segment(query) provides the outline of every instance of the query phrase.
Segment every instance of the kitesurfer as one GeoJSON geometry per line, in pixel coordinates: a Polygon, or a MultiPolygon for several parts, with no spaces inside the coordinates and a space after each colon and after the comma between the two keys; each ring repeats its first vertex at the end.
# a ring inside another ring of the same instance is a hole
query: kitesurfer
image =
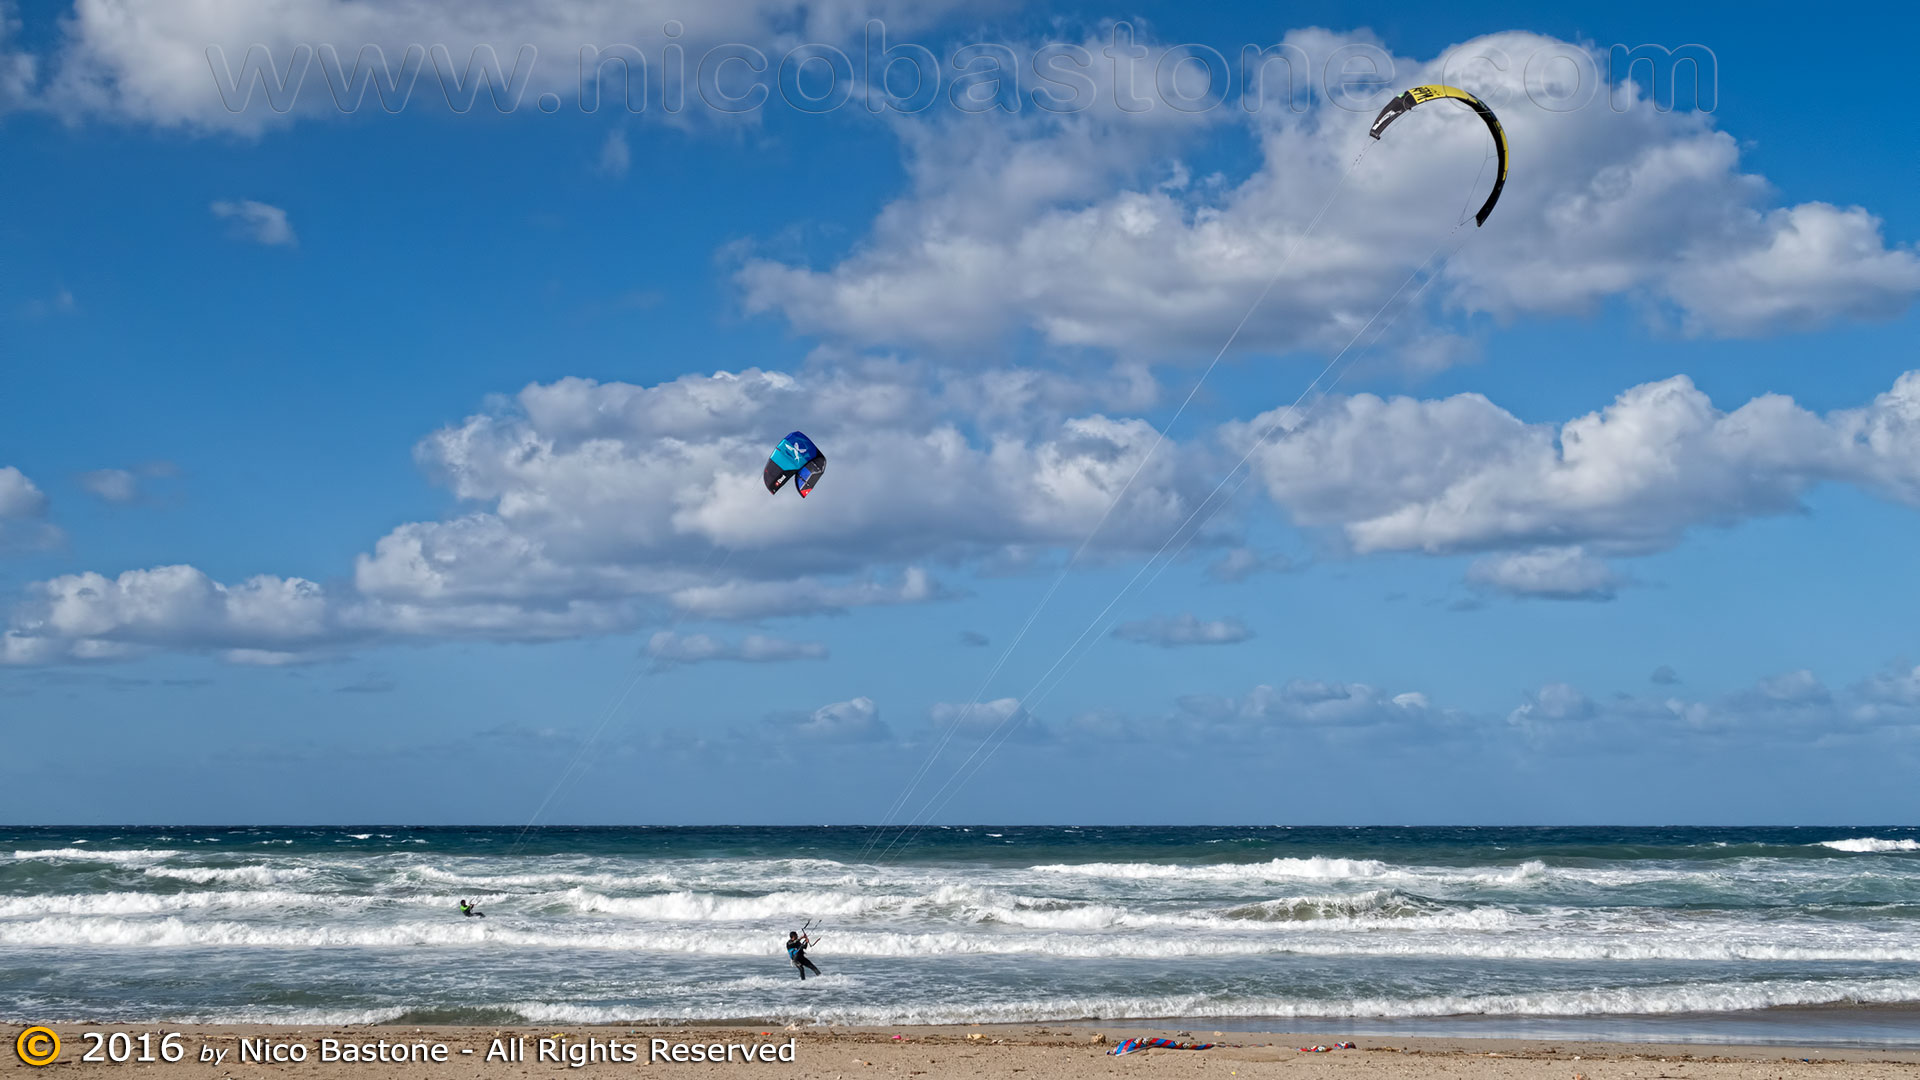
{"type": "Polygon", "coordinates": [[[811,970],[816,975],[821,975],[820,970],[807,957],[805,951],[812,943],[810,938],[797,932],[790,932],[786,945],[787,951],[802,981],[807,977],[807,971],[811,970]]]}
{"type": "Polygon", "coordinates": [[[480,917],[485,918],[484,913],[480,911],[468,901],[463,899],[459,904],[459,908],[463,916],[468,917],[480,917]]]}

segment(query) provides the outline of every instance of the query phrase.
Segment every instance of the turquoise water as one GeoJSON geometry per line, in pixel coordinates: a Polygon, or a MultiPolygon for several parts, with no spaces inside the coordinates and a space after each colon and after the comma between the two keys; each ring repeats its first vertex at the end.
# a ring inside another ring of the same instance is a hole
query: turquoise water
{"type": "Polygon", "coordinates": [[[1180,1018],[1217,1027],[1810,1041],[1920,1044],[1920,829],[955,828],[926,830],[880,860],[868,850],[875,831],[855,828],[437,829],[367,828],[0,829],[0,1016],[8,1020],[570,1023],[729,1020],[878,1023],[1180,1018]],[[823,938],[812,954],[826,977],[798,981],[780,946],[807,919],[823,938]],[[460,917],[461,898],[476,900],[486,919],[460,917]]]}

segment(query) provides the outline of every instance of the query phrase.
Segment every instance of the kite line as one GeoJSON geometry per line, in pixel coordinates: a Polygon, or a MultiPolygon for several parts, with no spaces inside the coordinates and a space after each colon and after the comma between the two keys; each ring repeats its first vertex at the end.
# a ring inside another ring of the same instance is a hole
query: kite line
{"type": "Polygon", "coordinates": [[[867,859],[952,740],[964,720],[973,714],[996,676],[1018,648],[1021,642],[1131,487],[1255,313],[1261,307],[1306,239],[1315,231],[1371,147],[1370,141],[1356,153],[1319,209],[1292,244],[1167,423],[1156,430],[1156,438],[1090,530],[1072,553],[979,685],[971,700],[954,718],[922,765],[917,769],[862,850],[860,859],[867,859]]]}
{"type": "MultiPolygon", "coordinates": [[[[588,737],[581,745],[558,780],[548,791],[526,823],[521,827],[508,851],[508,855],[517,854],[525,836],[553,802],[580,772],[585,757],[641,680],[661,667],[655,658],[638,669],[613,701],[603,711],[598,722],[588,737]]],[[[683,607],[669,625],[665,633],[672,636],[691,613],[691,608],[683,607]]],[[[726,546],[724,558],[712,570],[716,574],[723,570],[733,554],[732,546],[726,546]]],[[[713,560],[714,550],[710,552],[697,573],[704,574],[713,560]]]]}
{"type": "MultiPolygon", "coordinates": [[[[1184,521],[1170,534],[1159,550],[1135,574],[1049,667],[1024,697],[1016,699],[1017,705],[990,730],[964,762],[948,778],[947,780],[885,847],[880,856],[883,860],[910,831],[915,838],[1007,739],[1030,712],[1026,703],[1068,659],[1085,639],[1106,617],[1151,566],[1165,553],[1168,546],[1212,503],[1215,497],[1277,430],[1292,418],[1300,404],[1314,389],[1338,365],[1380,317],[1399,297],[1432,264],[1432,271],[1409,298],[1407,307],[1413,306],[1424,292],[1439,275],[1440,271],[1466,241],[1464,239],[1443,256],[1439,256],[1442,249],[1447,247],[1466,224],[1465,204],[1464,204],[1453,228],[1333,358],[1283,413],[1252,445],[1242,459],[1221,478],[1221,481],[1184,521]],[[973,764],[978,759],[978,765],[973,764]]],[[[1379,140],[1384,132],[1398,118],[1426,101],[1449,100],[1472,109],[1486,125],[1494,145],[1493,154],[1484,157],[1470,191],[1477,188],[1490,156],[1497,160],[1497,171],[1490,193],[1473,218],[1476,228],[1483,226],[1498,200],[1504,187],[1508,168],[1508,148],[1505,133],[1493,111],[1474,95],[1454,87],[1431,85],[1415,86],[1388,102],[1375,119],[1368,133],[1372,140],[1379,140]]],[[[896,802],[895,809],[889,812],[888,823],[884,823],[878,833],[863,850],[863,859],[867,856],[885,834],[893,815],[907,801],[936,758],[942,753],[962,720],[976,707],[987,686],[984,682],[974,699],[944,734],[928,761],[896,802]]],[[[1245,482],[1242,478],[1212,512],[1189,534],[1172,559],[1163,562],[1146,585],[1149,589],[1159,577],[1186,549],[1208,521],[1237,493],[1239,486],[1245,482]]],[[[1290,261],[1300,242],[1316,226],[1371,144],[1364,144],[1359,156],[1357,154],[1326,203],[1308,228],[1289,251],[1286,260],[1282,260],[1281,269],[1290,261]]],[[[1254,312],[1265,299],[1279,275],[1279,268],[1236,327],[1201,378],[1202,383],[1254,312]]],[[[1094,534],[1089,534],[1021,630],[1021,638],[1043,606],[1057,589],[1066,572],[1083,551],[1094,534]]],[[[1093,530],[1097,533],[1144,464],[1144,458],[1093,530]]],[[[1378,342],[1406,308],[1397,311],[1381,326],[1380,332],[1362,349],[1362,354],[1378,342]]],[[[1320,398],[1317,398],[1308,413],[1330,394],[1334,386],[1344,377],[1344,367],[1330,384],[1320,398]]],[[[989,676],[998,672],[1020,639],[1018,637],[997,662],[989,676]]],[[[1061,680],[1047,688],[1046,693],[1036,700],[1043,700],[1064,680],[1066,671],[1061,671],[1061,680]]],[[[1163,430],[1153,446],[1157,449],[1166,432],[1163,430]]],[[[1197,383],[1187,399],[1189,403],[1200,384],[1197,383]]],[[[1068,670],[1079,661],[1077,656],[1068,664],[1068,670]]],[[[1180,414],[1178,411],[1173,419],[1177,420],[1180,414]]],[[[1184,411],[1186,402],[1183,402],[1181,412],[1184,411]]]]}
{"type": "MultiPolygon", "coordinates": [[[[1465,240],[1441,257],[1440,253],[1462,229],[1458,223],[1333,359],[1233,465],[1212,490],[1090,622],[1018,701],[1018,706],[998,722],[917,813],[882,851],[878,859],[883,862],[898,844],[910,847],[916,838],[1014,734],[1023,718],[1055,691],[1079,660],[1092,651],[1093,644],[1080,651],[1080,647],[1150,568],[1159,563],[1159,567],[1138,592],[1143,595],[1180,556],[1211,519],[1226,506],[1252,473],[1240,471],[1262,447],[1291,421],[1300,404],[1394,302],[1432,263],[1433,269],[1400,309],[1381,326],[1378,334],[1354,356],[1356,360],[1380,341],[1400,315],[1413,306],[1465,240]],[[1162,561],[1161,557],[1184,531],[1186,538],[1172,556],[1162,561]],[[1189,531],[1187,527],[1210,506],[1212,510],[1189,531]],[[1235,482],[1224,498],[1214,501],[1231,480],[1235,482]],[[1060,677],[1046,685],[1057,670],[1060,677]]],[[[1345,364],[1299,419],[1304,422],[1353,366],[1345,364]]]]}

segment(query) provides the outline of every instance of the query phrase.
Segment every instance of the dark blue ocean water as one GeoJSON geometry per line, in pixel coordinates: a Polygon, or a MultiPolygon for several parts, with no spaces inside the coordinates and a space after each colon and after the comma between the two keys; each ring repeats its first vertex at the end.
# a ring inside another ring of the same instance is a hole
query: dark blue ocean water
{"type": "Polygon", "coordinates": [[[1181,1018],[1218,1027],[1810,1041],[1920,1044],[1920,829],[1079,828],[984,827],[929,829],[878,858],[872,830],[855,828],[544,829],[224,828],[0,830],[0,1016],[14,1021],[68,1019],[320,1022],[640,1022],[735,1019],[869,1023],[1181,1018]],[[824,977],[800,982],[780,948],[787,931],[811,920],[824,977]],[[456,904],[474,899],[487,918],[462,918],[456,904]]]}

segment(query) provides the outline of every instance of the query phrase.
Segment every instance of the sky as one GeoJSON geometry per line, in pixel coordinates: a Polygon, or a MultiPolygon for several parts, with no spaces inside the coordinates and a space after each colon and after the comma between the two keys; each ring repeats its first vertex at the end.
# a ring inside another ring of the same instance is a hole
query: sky
{"type": "Polygon", "coordinates": [[[1884,48],[1913,16],[1755,18],[1749,6],[1472,4],[974,5],[938,0],[707,5],[211,3],[0,3],[0,819],[10,823],[1506,823],[1910,823],[1920,817],[1920,573],[1920,221],[1907,191],[1920,156],[1883,116],[1906,86],[1884,48]],[[1493,140],[1469,110],[1428,102],[1369,140],[1373,114],[1405,87],[1462,85],[1499,113],[1512,155],[1500,202],[1481,229],[1493,140]],[[767,452],[796,428],[820,444],[831,467],[808,499],[760,485],[767,452]]]}

